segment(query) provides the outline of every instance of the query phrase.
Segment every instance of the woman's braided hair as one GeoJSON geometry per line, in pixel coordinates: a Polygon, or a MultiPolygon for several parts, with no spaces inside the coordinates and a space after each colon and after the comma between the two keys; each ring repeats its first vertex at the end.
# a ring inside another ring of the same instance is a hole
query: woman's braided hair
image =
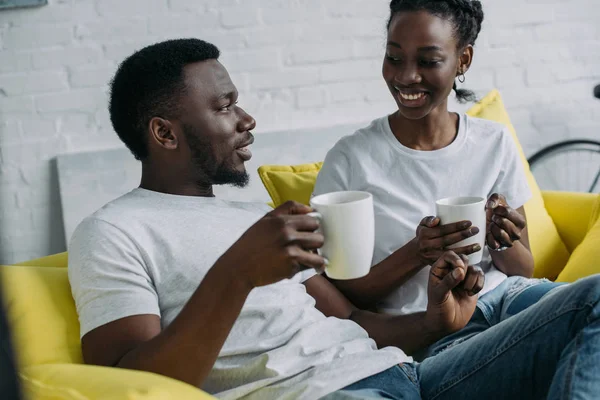
{"type": "MultiPolygon", "coordinates": [[[[392,0],[390,4],[390,9],[391,13],[387,26],[389,28],[393,18],[396,13],[406,11],[419,11],[423,10],[435,15],[449,20],[454,23],[459,50],[468,45],[474,45],[477,38],[480,32],[484,18],[484,14],[481,2],[477,0],[392,0]]],[[[476,96],[472,91],[464,89],[458,89],[455,82],[453,88],[459,102],[476,101],[476,96]]]]}

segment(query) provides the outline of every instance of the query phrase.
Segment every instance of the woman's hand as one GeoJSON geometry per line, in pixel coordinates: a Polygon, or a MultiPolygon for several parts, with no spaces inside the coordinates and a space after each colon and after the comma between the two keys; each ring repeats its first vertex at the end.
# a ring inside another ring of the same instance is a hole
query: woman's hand
{"type": "Polygon", "coordinates": [[[521,239],[523,231],[527,225],[525,217],[520,213],[508,205],[505,196],[495,193],[488,199],[486,206],[486,218],[487,222],[486,233],[486,243],[492,250],[496,250],[513,247],[514,243],[521,239]]]}
{"type": "MultiPolygon", "coordinates": [[[[424,265],[433,265],[447,251],[448,247],[477,234],[484,227],[474,227],[470,221],[462,221],[445,225],[440,225],[440,219],[436,217],[430,216],[423,219],[417,228],[416,232],[416,236],[413,240],[416,245],[418,256],[424,265]]],[[[482,249],[478,243],[451,250],[458,255],[469,255],[482,249]]]]}

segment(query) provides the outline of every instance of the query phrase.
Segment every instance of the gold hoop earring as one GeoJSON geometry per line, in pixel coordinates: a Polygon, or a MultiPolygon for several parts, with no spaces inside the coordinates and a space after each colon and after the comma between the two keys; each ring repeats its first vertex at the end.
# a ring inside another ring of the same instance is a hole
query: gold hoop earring
{"type": "Polygon", "coordinates": [[[461,84],[465,82],[466,78],[464,74],[465,73],[461,73],[458,77],[458,80],[461,84]]]}

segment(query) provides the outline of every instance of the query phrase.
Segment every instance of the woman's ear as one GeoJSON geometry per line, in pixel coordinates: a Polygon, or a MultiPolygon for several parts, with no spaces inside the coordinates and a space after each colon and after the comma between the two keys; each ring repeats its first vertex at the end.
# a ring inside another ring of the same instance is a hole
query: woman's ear
{"type": "Polygon", "coordinates": [[[457,70],[457,76],[464,75],[469,69],[472,63],[474,50],[472,45],[469,44],[464,48],[462,52],[459,56],[457,70]]]}
{"type": "Polygon", "coordinates": [[[155,117],[151,119],[149,124],[149,128],[152,141],[159,146],[169,150],[173,150],[177,149],[179,143],[173,124],[168,120],[159,117],[155,117]]]}

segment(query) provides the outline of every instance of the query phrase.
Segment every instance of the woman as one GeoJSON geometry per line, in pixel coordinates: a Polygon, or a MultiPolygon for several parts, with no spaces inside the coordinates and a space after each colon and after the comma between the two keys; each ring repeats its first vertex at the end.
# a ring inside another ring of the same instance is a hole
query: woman
{"type": "MultiPolygon", "coordinates": [[[[457,88],[456,79],[463,82],[473,59],[475,42],[479,34],[484,16],[480,1],[465,0],[393,0],[391,6],[386,52],[383,64],[383,77],[398,107],[397,112],[374,121],[367,127],[341,140],[328,154],[315,186],[315,194],[341,190],[364,190],[373,193],[376,219],[376,245],[370,274],[363,279],[334,282],[339,289],[357,305],[399,315],[425,311],[427,307],[427,284],[430,267],[448,247],[478,233],[480,229],[486,229],[486,246],[482,250],[478,244],[454,249],[461,255],[483,250],[483,259],[480,265],[485,274],[485,285],[472,323],[464,330],[440,343],[429,351],[436,353],[455,341],[503,320],[534,303],[557,285],[544,280],[529,279],[533,272],[533,260],[529,245],[524,205],[531,195],[516,147],[506,127],[497,123],[450,112],[447,99],[453,90],[460,101],[473,100],[473,92],[457,88]],[[439,218],[434,217],[436,200],[452,196],[478,196],[487,198],[487,226],[473,226],[469,220],[441,226],[439,218]],[[508,314],[502,305],[513,304],[508,314]]],[[[471,289],[475,282],[465,282],[465,288],[471,289]]]]}
{"type": "MultiPolygon", "coordinates": [[[[485,294],[480,297],[476,311],[465,328],[439,341],[420,355],[425,360],[412,366],[424,399],[535,398],[596,398],[600,392],[597,363],[600,352],[600,300],[600,277],[594,277],[561,287],[548,281],[529,279],[533,269],[523,205],[531,196],[515,145],[505,127],[495,123],[448,112],[448,97],[453,89],[461,101],[473,99],[472,93],[456,89],[455,80],[463,81],[473,58],[473,47],[481,28],[483,13],[480,1],[462,0],[392,0],[383,76],[399,109],[342,140],[328,153],[316,184],[315,194],[341,190],[364,190],[373,193],[376,219],[376,248],[371,273],[363,279],[333,282],[357,305],[375,307],[384,312],[410,314],[427,310],[426,293],[431,264],[441,255],[445,248],[477,233],[479,229],[486,229],[485,257],[480,266],[485,272],[485,294]],[[436,200],[451,196],[478,196],[488,198],[486,227],[472,227],[469,221],[443,226],[433,215],[436,200]]],[[[482,284],[466,278],[456,292],[475,292],[482,284]]],[[[397,382],[383,398],[408,398],[397,382]]],[[[455,250],[462,255],[480,251],[476,245],[455,250]]],[[[402,326],[390,325],[389,330],[401,330],[402,326]]]]}

